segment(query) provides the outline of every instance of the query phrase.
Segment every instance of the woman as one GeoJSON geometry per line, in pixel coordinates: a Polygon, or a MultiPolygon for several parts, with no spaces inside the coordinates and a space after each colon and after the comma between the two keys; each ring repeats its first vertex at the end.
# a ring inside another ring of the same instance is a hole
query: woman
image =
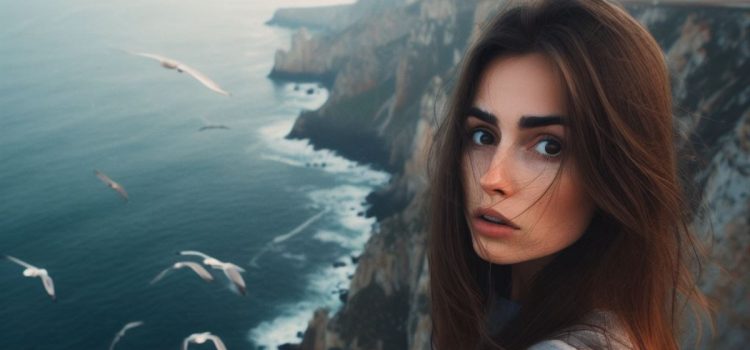
{"type": "Polygon", "coordinates": [[[677,176],[669,78],[660,48],[644,28],[619,7],[603,0],[545,0],[525,3],[502,12],[483,31],[467,53],[446,116],[438,132],[433,150],[430,261],[434,349],[678,349],[681,315],[689,304],[697,311],[705,310],[706,302],[697,289],[689,267],[697,260],[698,243],[688,229],[689,216],[677,176]]]}

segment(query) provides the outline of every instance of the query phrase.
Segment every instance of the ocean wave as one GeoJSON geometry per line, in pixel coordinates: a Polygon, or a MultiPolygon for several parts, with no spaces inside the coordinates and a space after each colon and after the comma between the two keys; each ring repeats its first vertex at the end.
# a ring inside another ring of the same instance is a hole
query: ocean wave
{"type": "MultiPolygon", "coordinates": [[[[263,322],[248,332],[248,339],[257,346],[262,346],[266,349],[275,349],[280,345],[287,343],[299,343],[302,339],[298,336],[298,332],[304,332],[313,313],[316,309],[327,308],[331,313],[341,306],[340,293],[348,284],[348,276],[353,274],[355,267],[352,263],[345,263],[344,266],[337,267],[329,266],[307,277],[306,285],[308,286],[307,296],[304,300],[286,305],[279,308],[278,316],[272,320],[263,322]]],[[[343,256],[336,261],[349,261],[348,256],[343,256]]]]}
{"type": "Polygon", "coordinates": [[[290,166],[315,168],[325,172],[344,176],[348,181],[376,186],[386,183],[390,177],[388,173],[374,170],[370,167],[344,158],[332,151],[325,149],[315,150],[307,139],[284,139],[294,125],[294,119],[277,121],[259,130],[261,138],[272,152],[261,157],[266,160],[279,162],[290,166]]]}

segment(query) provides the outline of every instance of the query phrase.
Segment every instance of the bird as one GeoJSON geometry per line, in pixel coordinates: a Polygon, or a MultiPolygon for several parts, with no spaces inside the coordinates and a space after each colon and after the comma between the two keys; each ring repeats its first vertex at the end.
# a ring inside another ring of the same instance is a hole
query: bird
{"type": "Polygon", "coordinates": [[[209,332],[205,332],[201,333],[196,333],[192,334],[184,339],[182,347],[182,350],[187,350],[190,343],[202,344],[209,340],[213,342],[216,349],[219,350],[226,350],[226,346],[218,336],[214,335],[209,332]]]}
{"type": "Polygon", "coordinates": [[[52,278],[48,274],[46,269],[36,267],[25,262],[21,260],[9,255],[5,255],[5,258],[20,265],[24,267],[23,275],[27,277],[40,277],[47,293],[52,298],[53,302],[56,302],[56,297],[54,288],[54,284],[52,278]]]}
{"type": "Polygon", "coordinates": [[[130,322],[125,325],[116,335],[111,344],[109,348],[109,350],[113,350],[115,346],[115,345],[125,334],[127,330],[140,326],[144,324],[142,321],[136,321],[134,322],[130,322]]]}
{"type": "Polygon", "coordinates": [[[120,196],[127,202],[129,199],[128,195],[124,188],[121,185],[110,178],[105,174],[98,170],[94,170],[95,175],[103,182],[109,187],[119,193],[120,196]]]}
{"type": "Polygon", "coordinates": [[[223,125],[204,125],[206,126],[202,126],[198,131],[202,131],[214,129],[231,129],[227,126],[223,125]]]}
{"type": "Polygon", "coordinates": [[[174,69],[181,73],[185,72],[197,80],[209,89],[215,92],[229,97],[231,94],[201,72],[177,60],[157,54],[125,51],[131,54],[152,59],[160,62],[161,66],[168,69],[174,69]]]}
{"type": "Polygon", "coordinates": [[[201,265],[195,262],[181,261],[182,262],[177,262],[168,268],[159,273],[149,284],[153,284],[157,282],[163,278],[169,271],[187,267],[193,270],[197,274],[205,281],[210,282],[214,280],[212,275],[201,265]]]}
{"type": "Polygon", "coordinates": [[[183,255],[192,255],[204,258],[202,263],[215,269],[221,269],[227,277],[237,288],[242,295],[246,295],[246,287],[245,282],[240,273],[245,271],[244,269],[230,262],[224,262],[197,251],[180,251],[176,254],[183,255]]]}

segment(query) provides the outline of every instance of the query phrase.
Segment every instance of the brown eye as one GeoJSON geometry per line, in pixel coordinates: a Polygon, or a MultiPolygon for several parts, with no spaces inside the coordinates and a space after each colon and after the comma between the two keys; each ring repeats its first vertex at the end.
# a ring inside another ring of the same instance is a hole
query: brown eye
{"type": "Polygon", "coordinates": [[[476,129],[478,130],[473,131],[471,135],[473,142],[477,145],[492,145],[495,141],[495,137],[489,132],[485,130],[481,129],[476,129]]]}
{"type": "Polygon", "coordinates": [[[552,139],[543,139],[535,146],[534,150],[543,156],[548,157],[556,157],[560,155],[562,151],[562,144],[556,140],[552,139]]]}

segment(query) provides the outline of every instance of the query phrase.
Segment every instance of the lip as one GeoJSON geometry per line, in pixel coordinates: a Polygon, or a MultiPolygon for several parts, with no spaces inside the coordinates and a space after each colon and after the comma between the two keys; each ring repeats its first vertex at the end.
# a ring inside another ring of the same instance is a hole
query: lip
{"type": "Polygon", "coordinates": [[[505,237],[512,235],[515,231],[520,230],[520,227],[495,210],[487,208],[480,208],[475,211],[471,219],[471,225],[475,233],[492,238],[505,237]],[[501,223],[492,222],[483,218],[485,215],[499,220],[501,223]]]}

